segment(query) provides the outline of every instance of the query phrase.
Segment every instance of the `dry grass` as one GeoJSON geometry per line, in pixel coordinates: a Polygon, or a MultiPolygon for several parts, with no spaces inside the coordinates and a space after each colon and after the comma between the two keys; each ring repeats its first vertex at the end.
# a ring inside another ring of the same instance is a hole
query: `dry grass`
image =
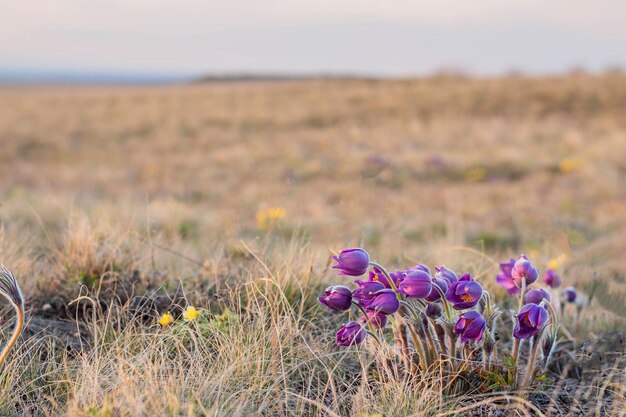
{"type": "MultiPolygon", "coordinates": [[[[593,299],[579,320],[565,323],[578,342],[597,337],[612,329],[624,334],[626,287],[626,193],[626,75],[608,74],[596,77],[580,75],[536,79],[516,78],[473,80],[454,77],[380,82],[319,80],[277,83],[221,84],[135,88],[7,88],[0,90],[0,259],[20,277],[30,315],[30,329],[1,372],[0,414],[109,416],[162,415],[349,415],[382,413],[386,416],[487,413],[512,408],[520,415],[532,415],[534,407],[520,398],[442,396],[436,377],[407,382],[371,372],[372,354],[338,349],[332,343],[334,330],[344,318],[324,313],[314,300],[326,284],[338,281],[328,266],[330,251],[361,243],[391,266],[442,263],[471,273],[502,297],[494,286],[495,260],[526,251],[544,270],[549,260],[563,254],[568,257],[560,269],[565,281],[581,288],[593,299]],[[186,302],[207,309],[199,321],[161,329],[155,326],[158,314],[169,308],[178,316],[186,302]],[[286,217],[266,231],[257,227],[256,212],[271,207],[285,207],[286,217]]],[[[581,402],[564,408],[561,402],[537,412],[558,415],[622,415],[625,389],[622,359],[602,370],[588,369],[578,386],[566,377],[558,389],[581,402]]],[[[7,307],[4,328],[6,336],[13,322],[7,307]]]]}

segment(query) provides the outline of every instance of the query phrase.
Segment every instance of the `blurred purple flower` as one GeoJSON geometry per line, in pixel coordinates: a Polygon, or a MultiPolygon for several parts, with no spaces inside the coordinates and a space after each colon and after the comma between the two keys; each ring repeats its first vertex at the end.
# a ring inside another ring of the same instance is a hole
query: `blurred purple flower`
{"type": "Polygon", "coordinates": [[[416,269],[411,269],[406,272],[406,276],[400,283],[398,287],[398,292],[404,294],[410,298],[423,298],[428,296],[433,289],[432,284],[432,279],[430,275],[422,269],[414,268],[416,269]]]}
{"type": "Polygon", "coordinates": [[[511,272],[515,264],[515,260],[510,258],[510,261],[501,263],[499,265],[501,272],[496,277],[497,283],[506,289],[510,295],[516,295],[520,290],[517,286],[511,275],[511,272]]]}
{"type": "Polygon", "coordinates": [[[352,290],[345,286],[339,285],[328,287],[325,291],[325,295],[318,298],[319,301],[330,309],[338,311],[345,311],[350,309],[352,301],[352,290]]]}
{"type": "Polygon", "coordinates": [[[532,304],[540,304],[542,300],[551,301],[551,296],[549,292],[542,288],[538,289],[531,289],[527,291],[524,297],[524,303],[527,304],[531,303],[532,304]]]}
{"type": "Polygon", "coordinates": [[[367,252],[360,248],[354,248],[342,250],[338,256],[333,256],[333,259],[338,263],[332,267],[340,270],[339,275],[359,276],[364,274],[366,272],[369,265],[369,256],[367,252]]]}
{"type": "Polygon", "coordinates": [[[569,287],[564,290],[563,290],[562,294],[565,300],[570,303],[574,303],[575,302],[577,297],[577,293],[576,289],[572,287],[569,287]]]}
{"type": "Polygon", "coordinates": [[[372,299],[368,301],[364,306],[366,309],[371,310],[385,314],[392,314],[396,313],[399,309],[400,305],[398,298],[396,294],[393,290],[389,289],[380,290],[373,294],[372,299]]]}
{"type": "Polygon", "coordinates": [[[480,300],[483,291],[481,285],[470,277],[471,276],[467,273],[460,277],[458,281],[454,282],[450,285],[446,294],[446,299],[453,304],[453,306],[456,310],[460,310],[470,308],[476,305],[480,300]]]}
{"type": "Polygon", "coordinates": [[[375,281],[368,281],[356,280],[355,283],[359,286],[352,293],[354,299],[358,304],[362,306],[368,303],[373,297],[376,292],[380,290],[385,289],[385,287],[382,283],[375,281]]]}
{"type": "Polygon", "coordinates": [[[548,312],[544,307],[534,304],[525,304],[517,315],[517,322],[515,326],[513,334],[518,339],[527,339],[538,334],[545,326],[548,320],[548,312]]]}
{"type": "Polygon", "coordinates": [[[456,323],[453,330],[455,334],[461,334],[461,341],[466,342],[472,340],[479,341],[482,337],[486,326],[486,322],[482,316],[477,311],[467,311],[459,316],[459,318],[456,323]]]}
{"type": "Polygon", "coordinates": [[[341,326],[336,335],[336,344],[339,346],[349,346],[359,344],[363,341],[366,335],[366,332],[362,325],[354,321],[351,321],[341,326]]]}
{"type": "Polygon", "coordinates": [[[370,178],[378,176],[383,170],[393,167],[393,162],[389,159],[382,155],[378,154],[374,154],[369,156],[366,161],[365,165],[361,172],[362,176],[366,178],[370,178]]]}
{"type": "Polygon", "coordinates": [[[521,288],[523,278],[527,279],[526,280],[526,285],[529,285],[533,283],[537,280],[539,274],[538,271],[532,264],[525,255],[521,255],[515,263],[511,271],[511,275],[517,286],[521,288]]]}
{"type": "Polygon", "coordinates": [[[543,278],[543,282],[547,285],[552,288],[556,288],[560,286],[561,284],[561,279],[559,275],[552,269],[549,269],[544,273],[543,278]]]}
{"type": "Polygon", "coordinates": [[[387,315],[383,314],[383,313],[372,310],[367,310],[367,317],[363,316],[362,315],[361,320],[364,324],[368,322],[375,328],[380,328],[384,327],[387,323],[387,315]]]}

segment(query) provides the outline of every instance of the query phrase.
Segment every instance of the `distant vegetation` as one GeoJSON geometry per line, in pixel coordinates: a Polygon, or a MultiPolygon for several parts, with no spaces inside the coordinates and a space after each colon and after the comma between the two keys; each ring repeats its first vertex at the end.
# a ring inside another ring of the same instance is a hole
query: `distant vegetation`
{"type": "MultiPolygon", "coordinates": [[[[542,414],[556,406],[565,415],[620,415],[624,398],[624,349],[626,285],[626,192],[626,76],[618,71],[597,75],[578,73],[549,77],[474,78],[455,75],[403,80],[331,79],[206,82],[158,86],[96,87],[1,87],[0,96],[0,261],[16,275],[26,297],[26,330],[0,369],[0,415],[130,416],[179,415],[449,415],[455,409],[462,415],[501,413],[506,407],[531,415],[522,401],[504,396],[444,396],[431,378],[411,382],[374,372],[371,353],[338,350],[333,335],[347,317],[323,311],[316,299],[336,279],[329,256],[346,247],[364,246],[390,269],[423,263],[470,273],[506,310],[507,292],[495,284],[499,261],[526,254],[542,272],[551,267],[589,303],[562,324],[570,334],[544,387],[563,394],[558,403],[540,392],[528,398],[542,414]]],[[[3,306],[2,347],[13,331],[14,316],[9,305],[3,306]]]]}

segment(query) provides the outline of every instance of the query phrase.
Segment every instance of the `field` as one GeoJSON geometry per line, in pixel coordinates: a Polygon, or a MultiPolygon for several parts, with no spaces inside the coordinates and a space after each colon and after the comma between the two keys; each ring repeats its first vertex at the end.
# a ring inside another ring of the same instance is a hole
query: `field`
{"type": "MultiPolygon", "coordinates": [[[[474,415],[512,408],[513,415],[624,415],[624,336],[626,328],[626,75],[618,72],[599,75],[573,74],[539,78],[517,76],[477,79],[448,75],[412,80],[308,80],[205,83],[143,87],[0,87],[0,261],[16,274],[26,297],[27,329],[0,372],[0,415],[134,416],[261,415],[474,415]],[[331,269],[331,255],[350,246],[365,247],[376,260],[396,268],[425,263],[469,272],[506,304],[506,292],[494,284],[499,262],[526,253],[543,272],[552,259],[566,286],[574,285],[588,302],[577,317],[563,322],[572,339],[569,366],[579,370],[559,385],[568,398],[550,406],[531,396],[541,412],[497,395],[447,396],[428,377],[411,386],[395,378],[374,378],[368,371],[372,355],[335,346],[333,338],[343,316],[323,310],[316,299],[330,283],[352,283],[331,269]],[[188,304],[203,310],[199,320],[159,328],[159,316],[168,310],[178,319],[188,304]]],[[[13,314],[8,305],[2,311],[3,342],[13,328],[13,314]]]]}

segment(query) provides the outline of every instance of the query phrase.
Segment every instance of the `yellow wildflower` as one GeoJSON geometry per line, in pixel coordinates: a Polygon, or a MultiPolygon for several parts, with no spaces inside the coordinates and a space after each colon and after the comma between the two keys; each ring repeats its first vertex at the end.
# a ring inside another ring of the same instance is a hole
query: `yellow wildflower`
{"type": "Polygon", "coordinates": [[[564,159],[560,161],[559,166],[560,171],[563,173],[567,173],[576,171],[580,171],[583,165],[583,161],[579,158],[564,158],[564,159]]]}
{"type": "Polygon", "coordinates": [[[286,216],[286,212],[284,208],[278,207],[274,207],[266,210],[257,212],[256,216],[257,224],[260,229],[265,230],[271,225],[276,223],[281,220],[286,216]]]}
{"type": "Polygon", "coordinates": [[[548,268],[551,269],[555,270],[562,266],[565,262],[567,258],[567,255],[563,254],[561,254],[557,257],[552,259],[548,262],[548,268]]]}
{"type": "Polygon", "coordinates": [[[199,314],[196,308],[192,306],[189,306],[183,313],[183,319],[186,321],[192,321],[196,319],[197,318],[199,314]]]}
{"type": "Polygon", "coordinates": [[[163,327],[167,327],[168,326],[174,322],[174,319],[172,315],[168,312],[165,312],[160,318],[158,323],[163,327]]]}
{"type": "Polygon", "coordinates": [[[474,182],[478,182],[482,181],[486,179],[488,173],[486,168],[479,166],[471,168],[465,172],[465,178],[467,181],[474,182]]]}

